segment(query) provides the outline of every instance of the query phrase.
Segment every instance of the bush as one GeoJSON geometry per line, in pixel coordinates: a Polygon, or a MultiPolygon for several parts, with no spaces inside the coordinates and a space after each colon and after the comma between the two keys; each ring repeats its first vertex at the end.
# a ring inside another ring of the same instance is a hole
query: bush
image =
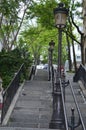
{"type": "Polygon", "coordinates": [[[12,79],[15,73],[16,72],[17,72],[23,62],[25,64],[24,73],[24,78],[28,77],[27,76],[27,72],[28,66],[32,65],[31,64],[31,60],[29,54],[27,58],[25,57],[26,58],[22,57],[22,56],[21,52],[17,49],[14,50],[9,52],[3,52],[5,51],[0,52],[0,77],[2,78],[3,82],[3,88],[5,89],[8,85],[12,79]]]}

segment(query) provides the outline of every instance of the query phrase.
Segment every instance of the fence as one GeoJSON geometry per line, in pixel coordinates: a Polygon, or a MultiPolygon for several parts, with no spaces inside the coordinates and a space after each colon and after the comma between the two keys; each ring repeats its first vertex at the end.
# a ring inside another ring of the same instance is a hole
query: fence
{"type": "MultiPolygon", "coordinates": [[[[53,81],[52,85],[53,89],[52,88],[53,92],[52,91],[53,95],[53,111],[51,121],[49,125],[49,128],[58,129],[70,130],[68,129],[74,130],[80,126],[82,127],[81,130],[86,130],[82,115],[80,111],[80,109],[78,103],[76,99],[75,93],[73,89],[73,87],[68,79],[68,81],[65,80],[64,73],[63,73],[61,78],[59,78],[56,74],[56,77],[55,77],[54,76],[54,70],[53,72],[53,76],[52,76],[53,78],[52,83],[53,81]],[[65,93],[66,87],[70,87],[71,94],[74,100],[73,105],[75,104],[76,107],[75,108],[76,112],[77,111],[79,119],[78,117],[78,120],[74,120],[76,119],[74,112],[74,108],[71,108],[71,114],[70,121],[68,118],[70,117],[67,117],[67,111],[66,106],[65,93]],[[55,83],[54,77],[57,81],[57,83],[55,83]]],[[[86,72],[85,68],[82,67],[84,66],[80,66],[79,71],[76,71],[79,73],[77,73],[75,78],[76,78],[77,81],[79,78],[84,80],[85,82],[86,80],[86,79],[84,75],[86,74],[86,72]]]]}
{"type": "Polygon", "coordinates": [[[20,85],[18,84],[20,84],[20,80],[23,73],[24,68],[24,64],[22,64],[20,68],[16,74],[14,76],[11,82],[5,91],[3,95],[3,104],[1,118],[1,123],[2,123],[4,118],[6,114],[13,99],[13,98],[15,95],[20,85]]]}

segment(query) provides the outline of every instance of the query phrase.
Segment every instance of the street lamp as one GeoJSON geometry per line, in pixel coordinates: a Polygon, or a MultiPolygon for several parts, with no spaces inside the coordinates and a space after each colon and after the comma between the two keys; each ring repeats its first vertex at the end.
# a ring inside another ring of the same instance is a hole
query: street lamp
{"type": "Polygon", "coordinates": [[[52,71],[52,54],[55,44],[55,43],[52,39],[49,43],[49,49],[48,47],[49,55],[49,62],[48,66],[49,72],[48,70],[49,74],[48,78],[49,82],[50,80],[52,77],[51,77],[53,69],[52,71]]]}
{"type": "Polygon", "coordinates": [[[52,39],[49,43],[50,49],[53,50],[55,45],[55,43],[52,39]]]}
{"type": "Polygon", "coordinates": [[[65,27],[68,14],[68,9],[65,8],[63,3],[60,3],[58,7],[54,9],[55,22],[55,26],[58,28],[64,28],[65,27]]]}
{"type": "Polygon", "coordinates": [[[61,66],[62,62],[61,64],[62,60],[61,62],[62,56],[62,29],[65,27],[68,14],[68,9],[65,8],[63,3],[60,3],[58,7],[54,9],[55,23],[55,27],[59,28],[58,29],[59,34],[58,41],[58,70],[59,74],[58,72],[60,79],[61,77],[61,66]]]}
{"type": "Polygon", "coordinates": [[[66,21],[68,13],[68,9],[65,8],[63,3],[60,3],[58,7],[54,9],[55,23],[55,27],[58,28],[59,35],[58,38],[58,68],[57,72],[56,77],[55,87],[53,93],[53,112],[51,121],[49,125],[49,128],[60,129],[64,126],[64,113],[63,106],[62,97],[60,83],[60,79],[62,78],[61,75],[61,68],[62,60],[61,62],[62,52],[62,30],[65,26],[66,25],[66,21]]]}

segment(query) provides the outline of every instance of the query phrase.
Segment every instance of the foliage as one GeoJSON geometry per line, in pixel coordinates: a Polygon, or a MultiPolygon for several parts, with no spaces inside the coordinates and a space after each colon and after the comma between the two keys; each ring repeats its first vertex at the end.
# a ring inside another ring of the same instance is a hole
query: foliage
{"type": "Polygon", "coordinates": [[[15,45],[16,40],[22,24],[25,14],[26,10],[27,10],[27,6],[31,3],[31,1],[29,2],[25,0],[17,0],[19,1],[14,0],[8,1],[10,0],[1,0],[0,3],[0,41],[2,45],[3,48],[7,51],[11,50],[15,45]],[[21,15],[21,11],[22,13],[24,15],[21,15]],[[23,12],[22,10],[23,7],[23,12]]]}
{"type": "MultiPolygon", "coordinates": [[[[41,63],[40,62],[40,60],[43,64],[44,63],[48,62],[48,54],[49,42],[53,39],[55,43],[54,56],[54,62],[57,63],[57,56],[58,44],[57,40],[58,42],[58,30],[55,28],[51,29],[51,30],[41,26],[33,27],[31,26],[30,28],[26,30],[26,29],[21,32],[20,37],[18,43],[20,42],[20,46],[22,44],[24,45],[25,44],[29,47],[27,47],[29,50],[34,59],[34,62],[37,64],[41,63]]],[[[64,64],[64,60],[67,58],[66,54],[66,50],[65,48],[66,44],[65,35],[63,35],[63,60],[64,58],[63,62],[64,64]],[[65,55],[65,59],[64,57],[65,55]]]]}
{"type": "Polygon", "coordinates": [[[57,3],[56,0],[51,1],[53,0],[46,0],[44,1],[40,0],[40,2],[34,2],[30,5],[32,6],[28,6],[30,7],[28,8],[26,18],[30,17],[29,18],[31,19],[36,18],[37,20],[38,25],[39,23],[43,26],[41,27],[47,27],[45,28],[52,29],[54,26],[54,19],[53,21],[54,17],[53,12],[53,8],[56,7],[57,3]]]}
{"type": "MultiPolygon", "coordinates": [[[[2,45],[4,51],[0,53],[0,67],[1,65],[0,75],[4,81],[3,86],[6,87],[8,83],[11,79],[14,74],[18,69],[23,61],[26,65],[25,70],[27,70],[28,64],[29,66],[33,58],[35,64],[37,64],[41,62],[46,63],[48,60],[48,47],[49,47],[48,43],[53,39],[55,42],[55,48],[53,54],[54,59],[53,63],[57,63],[58,45],[58,32],[56,28],[54,26],[54,20],[53,9],[57,6],[59,2],[64,2],[66,7],[69,8],[69,20],[68,20],[66,29],[64,29],[62,45],[62,57],[63,65],[67,57],[66,45],[67,46],[66,40],[65,33],[75,41],[79,43],[80,43],[79,39],[75,36],[77,35],[73,33],[75,29],[75,27],[80,34],[79,26],[82,23],[81,12],[77,10],[81,8],[81,3],[73,0],[38,0],[40,1],[32,0],[17,0],[19,1],[14,0],[8,1],[10,0],[1,0],[0,3],[0,41],[2,45]],[[30,20],[34,20],[35,18],[36,22],[35,24],[34,22],[34,27],[30,20]],[[25,16],[25,21],[27,21],[26,25],[23,23],[24,18],[25,16]],[[19,33],[18,41],[17,42],[17,37],[19,33]],[[20,15],[22,11],[23,15],[20,15]],[[21,30],[22,22],[23,26],[21,30]],[[13,51],[11,50],[16,47],[13,51]],[[77,18],[80,20],[75,20],[77,18]],[[29,26],[28,22],[29,23],[31,24],[29,26]]],[[[25,76],[27,77],[27,73],[25,76]]]]}
{"type": "Polygon", "coordinates": [[[30,57],[30,56],[26,58],[26,59],[21,57],[21,53],[17,48],[14,50],[9,52],[5,52],[5,51],[0,52],[0,60],[1,58],[0,63],[0,77],[2,78],[3,82],[3,87],[6,88],[8,84],[9,84],[12,79],[14,75],[18,70],[22,63],[25,63],[25,76],[26,78],[27,67],[30,65],[31,61],[29,57],[30,57]]]}

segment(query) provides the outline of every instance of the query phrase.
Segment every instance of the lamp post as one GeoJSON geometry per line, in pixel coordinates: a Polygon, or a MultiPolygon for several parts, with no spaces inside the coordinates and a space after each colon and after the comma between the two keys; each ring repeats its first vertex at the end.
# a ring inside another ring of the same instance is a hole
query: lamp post
{"type": "Polygon", "coordinates": [[[49,74],[48,78],[49,76],[48,80],[50,81],[52,78],[52,70],[53,72],[52,67],[52,55],[55,44],[55,43],[52,39],[49,43],[49,49],[48,47],[49,55],[49,62],[48,67],[49,71],[48,69],[49,74]]]}
{"type": "Polygon", "coordinates": [[[54,9],[55,23],[56,28],[58,28],[59,35],[58,38],[58,72],[60,79],[61,77],[61,72],[62,58],[62,30],[65,26],[66,25],[66,21],[68,13],[68,9],[65,8],[63,3],[60,3],[58,7],[54,9]]]}
{"type": "Polygon", "coordinates": [[[64,113],[63,106],[62,97],[60,84],[61,74],[61,70],[62,60],[61,62],[62,58],[62,30],[65,26],[66,25],[66,21],[68,13],[68,10],[65,8],[63,3],[60,3],[58,7],[54,9],[55,23],[55,27],[58,28],[59,35],[58,36],[58,67],[56,75],[56,79],[55,88],[53,94],[53,112],[51,121],[49,125],[49,128],[60,129],[64,126],[64,113]]]}

